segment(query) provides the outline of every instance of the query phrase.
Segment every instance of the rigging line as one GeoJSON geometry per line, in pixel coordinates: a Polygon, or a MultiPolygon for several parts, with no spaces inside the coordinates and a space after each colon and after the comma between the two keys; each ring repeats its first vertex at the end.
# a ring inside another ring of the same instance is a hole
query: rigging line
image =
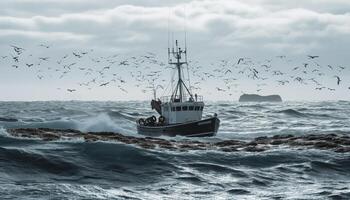
{"type": "MultiPolygon", "coordinates": [[[[172,40],[171,38],[172,42],[171,40],[172,44],[172,49],[174,49],[174,31],[172,30],[171,34],[172,32],[172,40]]],[[[172,8],[171,13],[171,17],[174,16],[173,12],[174,12],[172,8]]]]}
{"type": "Polygon", "coordinates": [[[186,59],[186,63],[187,61],[187,16],[186,9],[186,5],[184,5],[184,33],[185,47],[186,55],[185,53],[186,59]]]}
{"type": "Polygon", "coordinates": [[[192,95],[192,89],[190,79],[189,66],[187,63],[186,65],[188,77],[189,89],[191,94],[189,95],[192,95]]]}
{"type": "Polygon", "coordinates": [[[171,83],[170,81],[171,87],[171,94],[175,93],[174,92],[174,79],[176,70],[175,69],[171,70],[172,75],[171,73],[171,83]]]}
{"type": "MultiPolygon", "coordinates": [[[[171,9],[169,6],[168,15],[168,28],[167,26],[168,30],[168,50],[170,47],[170,21],[171,9]]],[[[168,58],[169,60],[169,55],[168,58]]]]}
{"type": "Polygon", "coordinates": [[[187,47],[187,18],[186,5],[184,5],[184,31],[185,47],[185,57],[187,72],[188,76],[188,80],[191,96],[192,94],[191,84],[190,82],[189,67],[187,60],[187,52],[188,54],[187,47]]]}

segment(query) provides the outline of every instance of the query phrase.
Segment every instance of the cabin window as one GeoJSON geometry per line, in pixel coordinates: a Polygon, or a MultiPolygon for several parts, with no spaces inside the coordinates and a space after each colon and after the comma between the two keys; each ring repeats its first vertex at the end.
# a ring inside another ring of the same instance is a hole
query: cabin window
{"type": "Polygon", "coordinates": [[[195,109],[197,112],[199,110],[199,106],[196,106],[195,109]]]}
{"type": "Polygon", "coordinates": [[[187,111],[188,110],[188,106],[183,106],[182,109],[183,111],[187,111]]]}
{"type": "Polygon", "coordinates": [[[175,107],[172,107],[171,110],[174,111],[175,111],[175,107]]]}
{"type": "Polygon", "coordinates": [[[203,111],[203,106],[202,107],[201,105],[200,110],[203,111]]]}
{"type": "Polygon", "coordinates": [[[194,106],[189,106],[189,110],[192,111],[194,110],[194,106]]]}
{"type": "Polygon", "coordinates": [[[179,105],[177,108],[176,106],[176,111],[181,111],[181,107],[179,105]]]}

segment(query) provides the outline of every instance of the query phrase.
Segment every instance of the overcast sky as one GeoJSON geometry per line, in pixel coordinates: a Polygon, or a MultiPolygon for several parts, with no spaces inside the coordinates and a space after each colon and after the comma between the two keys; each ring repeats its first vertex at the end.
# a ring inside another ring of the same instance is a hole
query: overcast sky
{"type": "MultiPolygon", "coordinates": [[[[260,66],[270,59],[273,70],[280,70],[286,74],[282,77],[265,74],[266,81],[254,80],[233,70],[231,76],[211,78],[200,83],[196,92],[203,94],[205,99],[214,100],[237,100],[242,93],[279,94],[286,100],[350,100],[350,0],[186,0],[24,0],[0,0],[0,60],[0,100],[145,100],[153,97],[151,91],[135,86],[135,81],[130,76],[130,71],[135,73],[140,69],[127,69],[118,66],[104,73],[118,73],[126,83],[122,83],[123,91],[114,83],[104,87],[95,87],[88,89],[78,85],[87,80],[85,73],[77,70],[62,78],[54,69],[58,67],[57,61],[67,54],[72,57],[72,52],[89,52],[89,58],[78,63],[73,67],[104,67],[92,62],[90,58],[106,57],[116,54],[122,55],[123,59],[143,55],[147,52],[154,52],[161,62],[167,63],[168,30],[174,33],[176,38],[183,41],[183,31],[186,26],[190,59],[204,67],[199,70],[210,72],[215,68],[220,68],[221,60],[229,60],[231,64],[236,62],[240,57],[249,58],[257,69],[262,70],[260,66]],[[303,68],[303,63],[310,62],[310,71],[318,67],[311,65],[314,61],[307,58],[307,55],[319,55],[315,62],[319,64],[318,68],[323,75],[297,73],[291,70],[295,67],[303,68]],[[293,79],[298,76],[308,79],[314,78],[326,89],[316,90],[317,85],[309,80],[304,84],[297,83],[293,79]],[[16,56],[11,45],[19,46],[25,49],[21,55],[19,63],[15,63],[11,56],[16,56]],[[223,79],[236,79],[227,89],[223,79]],[[287,80],[291,82],[284,85],[278,84],[277,80],[287,80]],[[40,62],[37,57],[49,57],[49,61],[40,62]],[[34,67],[27,67],[25,63],[34,63],[34,67]],[[49,45],[50,49],[38,45],[39,44],[49,45]],[[338,86],[336,76],[342,79],[338,86]],[[285,54],[284,60],[277,57],[285,54]],[[77,90],[69,93],[68,88],[77,90]],[[217,87],[226,91],[218,91],[217,87]],[[327,88],[336,89],[332,91],[327,88]],[[329,65],[335,69],[330,69],[329,65]]],[[[171,71],[158,65],[158,69],[163,71],[163,79],[170,80],[171,71]]],[[[75,62],[72,58],[69,62],[75,62]]]]}

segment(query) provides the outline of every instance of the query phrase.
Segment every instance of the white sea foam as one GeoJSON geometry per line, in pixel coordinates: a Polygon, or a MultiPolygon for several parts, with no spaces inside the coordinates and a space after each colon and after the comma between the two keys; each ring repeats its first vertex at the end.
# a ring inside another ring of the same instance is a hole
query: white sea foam
{"type": "Polygon", "coordinates": [[[94,117],[85,119],[84,121],[76,121],[78,130],[80,130],[84,132],[110,132],[127,133],[129,134],[133,132],[122,127],[125,123],[123,125],[123,119],[118,119],[114,121],[111,117],[104,113],[102,113],[94,117]]]}

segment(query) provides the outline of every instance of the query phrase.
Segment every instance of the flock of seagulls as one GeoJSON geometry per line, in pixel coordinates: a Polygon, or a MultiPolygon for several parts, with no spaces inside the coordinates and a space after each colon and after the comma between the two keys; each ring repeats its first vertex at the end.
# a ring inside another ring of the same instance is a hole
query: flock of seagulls
{"type": "MultiPolygon", "coordinates": [[[[230,96],[234,93],[237,92],[246,93],[243,91],[239,91],[238,89],[243,79],[248,79],[250,84],[255,84],[256,92],[260,92],[272,84],[279,86],[283,86],[295,84],[300,84],[304,86],[309,86],[318,91],[324,90],[331,91],[336,91],[335,86],[339,86],[342,84],[342,80],[339,74],[342,74],[347,68],[343,66],[323,65],[319,63],[320,56],[316,55],[307,55],[304,62],[300,63],[296,63],[286,55],[281,55],[274,58],[266,59],[262,61],[255,61],[250,58],[245,58],[227,59],[219,61],[219,63],[211,63],[209,68],[212,71],[207,71],[208,67],[201,66],[197,61],[191,64],[195,66],[192,75],[196,77],[201,81],[205,81],[210,78],[220,79],[224,81],[224,87],[216,87],[217,92],[227,92],[230,96]],[[330,84],[329,79],[334,83],[336,84],[330,84]]],[[[195,86],[195,89],[200,89],[199,87],[195,86]]],[[[195,85],[200,83],[196,82],[195,85]]]]}
{"type": "MultiPolygon", "coordinates": [[[[167,75],[162,74],[169,68],[172,68],[160,60],[155,53],[149,52],[140,55],[128,56],[120,54],[115,54],[108,56],[97,56],[93,49],[82,51],[73,51],[65,54],[57,58],[45,55],[33,55],[23,47],[16,45],[10,45],[11,51],[6,55],[0,55],[1,60],[6,61],[16,70],[23,69],[32,69],[38,79],[42,81],[54,78],[61,79],[70,79],[80,77],[75,88],[56,88],[59,90],[66,90],[69,94],[84,88],[90,90],[98,88],[111,86],[117,88],[122,92],[127,93],[130,86],[138,88],[144,93],[158,89],[165,90],[170,86],[164,87],[168,84],[167,75]]],[[[323,90],[334,91],[337,89],[332,85],[326,85],[330,82],[324,82],[326,76],[334,80],[335,85],[339,86],[343,83],[340,76],[347,68],[343,66],[335,66],[330,64],[324,65],[319,62],[320,56],[316,55],[307,55],[304,62],[297,64],[286,55],[282,55],[272,58],[258,61],[245,57],[229,59],[224,59],[214,63],[206,64],[195,61],[190,61],[188,71],[191,75],[191,82],[190,89],[196,91],[202,90],[201,84],[210,80],[222,80],[222,84],[214,86],[217,93],[224,92],[230,95],[237,92],[246,93],[239,90],[242,80],[253,80],[249,82],[255,84],[256,92],[264,91],[267,86],[274,84],[281,87],[292,84],[296,84],[307,85],[319,91],[323,90]]],[[[39,44],[37,48],[41,48],[46,52],[52,48],[52,45],[43,44],[39,44]]]]}

